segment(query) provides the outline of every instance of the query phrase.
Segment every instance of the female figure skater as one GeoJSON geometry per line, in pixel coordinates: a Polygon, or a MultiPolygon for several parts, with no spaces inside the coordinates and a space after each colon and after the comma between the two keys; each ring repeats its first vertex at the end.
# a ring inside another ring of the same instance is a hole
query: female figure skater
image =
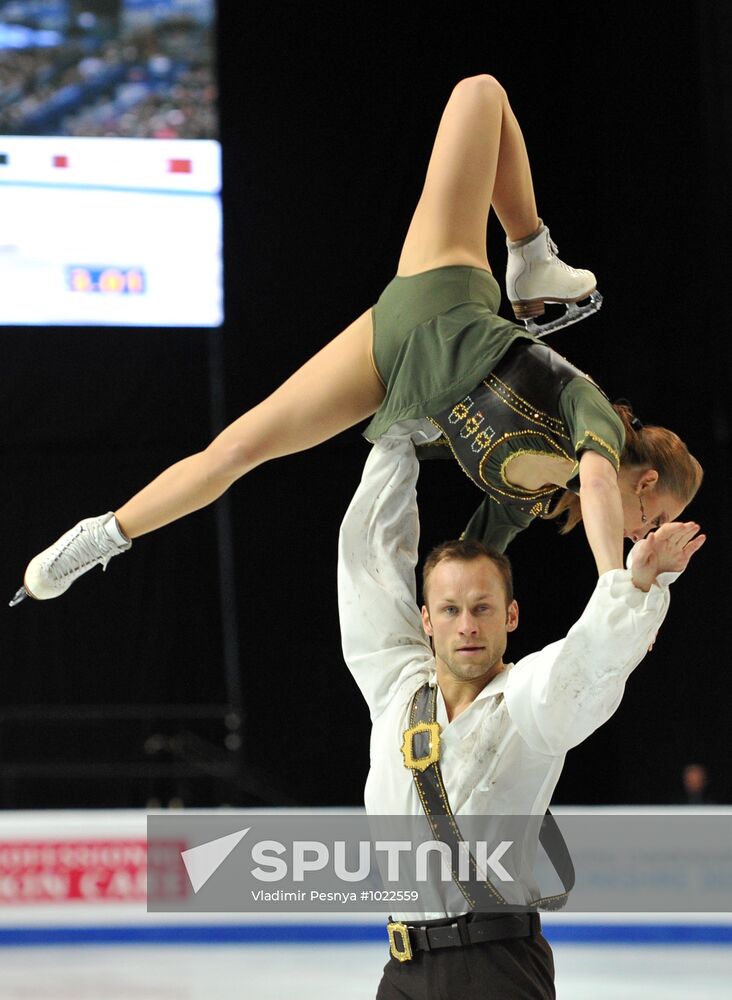
{"type": "Polygon", "coordinates": [[[701,468],[675,434],[659,428],[642,428],[629,411],[612,406],[598,387],[524,328],[495,315],[501,296],[486,255],[486,223],[492,205],[506,233],[508,249],[507,293],[518,319],[542,315],[545,302],[566,303],[576,319],[585,315],[575,304],[596,292],[595,275],[563,264],[537,212],[528,158],[522,134],[502,86],[490,75],[462,79],[452,92],[441,119],[422,192],[403,246],[397,273],[373,309],[367,310],[269,397],[225,428],[206,449],[172,465],[114,513],[84,520],[30,562],[14,604],[27,595],[43,600],[60,595],[82,574],[128,548],[132,540],[213,502],[244,474],[266,461],[310,448],[373,415],[365,436],[374,441],[398,420],[429,417],[435,433],[488,496],[467,532],[501,549],[537,516],[548,516],[550,502],[568,488],[569,526],[582,519],[599,574],[622,565],[624,536],[637,539],[665,521],[675,520],[693,497],[701,481],[701,468]]]}

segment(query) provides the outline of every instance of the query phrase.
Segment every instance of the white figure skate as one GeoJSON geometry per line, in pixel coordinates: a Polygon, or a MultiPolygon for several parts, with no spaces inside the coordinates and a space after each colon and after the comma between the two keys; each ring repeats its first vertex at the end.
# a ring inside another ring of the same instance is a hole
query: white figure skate
{"type": "Polygon", "coordinates": [[[33,558],[28,565],[24,577],[24,583],[10,602],[11,608],[29,596],[38,600],[45,600],[57,597],[66,591],[76,579],[98,564],[105,570],[110,559],[131,547],[131,541],[125,537],[117,523],[113,513],[83,520],[63,535],[51,546],[33,558]]]}
{"type": "Polygon", "coordinates": [[[542,337],[586,318],[601,308],[602,297],[596,288],[596,278],[592,271],[572,268],[559,259],[557,247],[551,239],[548,228],[544,224],[532,238],[513,242],[507,240],[508,260],[506,279],[506,292],[517,320],[523,321],[530,332],[542,337]],[[535,317],[545,315],[545,303],[558,303],[567,306],[564,315],[545,323],[536,322],[535,317]]]}

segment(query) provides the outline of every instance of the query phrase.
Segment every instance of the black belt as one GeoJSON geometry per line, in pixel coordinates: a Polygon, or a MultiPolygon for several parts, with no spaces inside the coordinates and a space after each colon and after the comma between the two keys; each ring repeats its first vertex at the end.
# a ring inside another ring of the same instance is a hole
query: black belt
{"type": "Polygon", "coordinates": [[[530,937],[540,932],[540,919],[537,913],[523,913],[484,918],[464,915],[438,924],[431,923],[419,925],[391,922],[387,925],[391,956],[402,962],[412,959],[414,951],[429,951],[440,948],[465,946],[499,940],[530,937]]]}

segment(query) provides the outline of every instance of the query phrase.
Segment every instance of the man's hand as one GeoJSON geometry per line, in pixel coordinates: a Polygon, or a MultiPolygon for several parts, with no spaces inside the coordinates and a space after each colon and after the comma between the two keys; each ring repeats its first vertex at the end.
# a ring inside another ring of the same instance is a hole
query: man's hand
{"type": "Polygon", "coordinates": [[[698,534],[701,526],[694,522],[670,522],[650,533],[634,546],[631,571],[634,585],[644,591],[648,591],[660,573],[667,572],[681,572],[685,569],[694,553],[700,549],[706,540],[706,536],[698,534]]]}

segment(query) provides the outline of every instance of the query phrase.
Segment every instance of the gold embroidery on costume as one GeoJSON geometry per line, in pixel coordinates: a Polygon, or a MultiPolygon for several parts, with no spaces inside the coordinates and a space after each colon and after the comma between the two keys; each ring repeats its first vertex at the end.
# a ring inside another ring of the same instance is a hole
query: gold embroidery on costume
{"type": "Polygon", "coordinates": [[[478,412],[467,419],[460,433],[462,438],[467,438],[475,434],[483,423],[485,418],[482,413],[478,412]]]}
{"type": "Polygon", "coordinates": [[[453,408],[448,418],[450,424],[455,424],[467,419],[470,410],[474,406],[473,401],[470,396],[466,396],[463,400],[457,403],[453,408]]]}
{"type": "Polygon", "coordinates": [[[619,462],[619,453],[593,431],[587,430],[575,448],[571,442],[576,435],[573,422],[565,423],[559,401],[563,389],[574,379],[583,378],[582,373],[544,345],[513,345],[495,368],[464,398],[429,418],[447,439],[450,449],[464,473],[496,503],[517,508],[523,515],[540,516],[548,513],[553,499],[562,486],[550,482],[537,489],[529,489],[510,482],[507,473],[508,463],[519,456],[563,459],[571,469],[577,461],[576,452],[589,437],[619,462]]]}
{"type": "MultiPolygon", "coordinates": [[[[449,436],[445,435],[443,428],[433,417],[426,418],[437,428],[443,432],[443,436],[435,443],[448,446],[460,469],[474,484],[482,488],[480,483],[475,480],[468,470],[464,467],[463,463],[457,453],[449,436]]],[[[501,502],[489,494],[487,495],[497,503],[501,502]]],[[[472,450],[476,450],[474,441],[472,450]]],[[[479,432],[482,434],[485,432],[479,432]]]]}
{"type": "Polygon", "coordinates": [[[552,438],[545,434],[532,431],[518,431],[511,433],[505,433],[497,444],[508,439],[527,437],[539,437],[545,440],[549,446],[546,450],[530,449],[517,449],[511,452],[502,462],[499,469],[500,480],[506,489],[502,489],[488,479],[485,467],[486,463],[493,453],[494,448],[487,450],[480,460],[479,470],[483,487],[487,492],[491,490],[509,499],[529,501],[541,497],[549,497],[560,488],[554,484],[549,484],[536,490],[532,490],[520,487],[510,482],[506,477],[505,468],[514,458],[523,455],[531,455],[539,457],[561,457],[571,461],[571,457],[552,438]]]}
{"type": "Polygon", "coordinates": [[[518,414],[536,423],[540,426],[568,440],[570,440],[562,421],[543,412],[525,399],[493,373],[491,372],[484,384],[496,394],[502,402],[518,414]]]}
{"type": "Polygon", "coordinates": [[[527,456],[561,458],[572,461],[569,455],[565,452],[556,453],[533,449],[517,449],[502,461],[499,471],[502,483],[510,489],[529,499],[533,496],[542,495],[548,491],[554,492],[559,487],[555,484],[547,483],[535,490],[519,486],[508,479],[506,472],[507,466],[515,459],[521,456],[527,456]]]}
{"type": "Polygon", "coordinates": [[[584,445],[587,437],[594,441],[607,451],[613,457],[616,470],[619,469],[621,461],[620,454],[609,444],[599,436],[590,430],[586,429],[583,436],[575,445],[575,451],[577,451],[584,445]]]}
{"type": "Polygon", "coordinates": [[[489,427],[490,434],[488,431],[481,431],[476,435],[471,447],[472,451],[476,452],[476,453],[489,447],[492,439],[495,433],[492,427],[489,427]]]}

